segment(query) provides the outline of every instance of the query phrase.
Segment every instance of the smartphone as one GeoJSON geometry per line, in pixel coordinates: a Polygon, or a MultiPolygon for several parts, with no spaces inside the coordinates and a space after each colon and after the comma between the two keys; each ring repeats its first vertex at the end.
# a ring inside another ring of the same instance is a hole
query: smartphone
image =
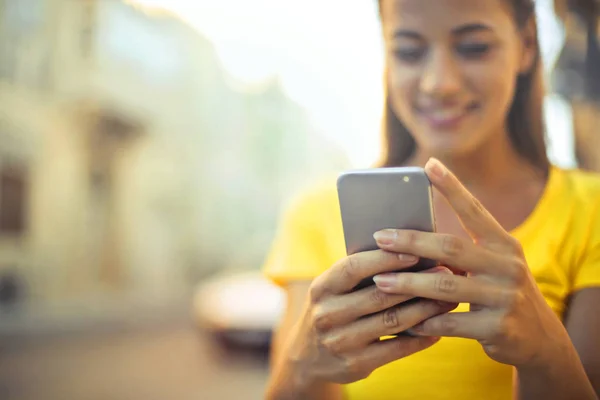
{"type": "MultiPolygon", "coordinates": [[[[337,181],[337,188],[347,255],[378,249],[373,233],[385,229],[402,229],[435,232],[435,219],[432,198],[432,186],[423,168],[415,167],[397,167],[395,168],[379,168],[348,171],[341,174],[337,181]]],[[[417,264],[401,271],[408,272],[415,272],[436,267],[437,261],[421,258],[417,264]]],[[[359,283],[353,290],[358,290],[374,284],[371,276],[359,283]]]]}

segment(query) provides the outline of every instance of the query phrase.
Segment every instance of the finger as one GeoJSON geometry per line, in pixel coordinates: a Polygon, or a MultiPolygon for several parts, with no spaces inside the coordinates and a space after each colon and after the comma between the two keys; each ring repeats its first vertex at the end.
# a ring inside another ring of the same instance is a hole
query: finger
{"type": "Polygon", "coordinates": [[[485,243],[489,241],[502,243],[508,234],[493,217],[481,204],[462,184],[453,173],[448,170],[438,159],[431,158],[425,166],[425,170],[430,180],[434,186],[444,197],[455,211],[465,229],[477,243],[485,243]]]}
{"type": "Polygon", "coordinates": [[[340,294],[349,292],[359,283],[364,279],[383,272],[389,272],[404,269],[414,265],[418,261],[417,257],[410,255],[398,254],[380,250],[358,253],[344,258],[336,263],[324,273],[318,277],[316,279],[312,286],[312,295],[318,298],[324,294],[340,294]]]}
{"type": "Polygon", "coordinates": [[[392,273],[377,275],[374,279],[378,288],[385,293],[408,295],[416,297],[420,297],[453,303],[471,303],[494,307],[502,306],[511,299],[509,289],[490,284],[483,280],[456,275],[436,274],[392,273]]]}
{"type": "Polygon", "coordinates": [[[357,356],[356,363],[364,366],[367,370],[371,371],[389,363],[416,353],[430,347],[439,341],[439,338],[427,337],[396,337],[394,338],[376,342],[370,345],[361,353],[357,356]]]}
{"type": "Polygon", "coordinates": [[[380,337],[394,335],[409,329],[425,320],[441,313],[450,311],[453,306],[449,305],[443,305],[437,302],[426,300],[422,300],[405,306],[396,306],[371,316],[359,320],[328,333],[322,340],[323,345],[334,354],[340,354],[351,352],[379,339],[380,337]]]}
{"type": "Polygon", "coordinates": [[[388,294],[380,290],[374,285],[369,287],[349,294],[339,295],[326,298],[315,310],[314,325],[320,331],[326,331],[336,327],[346,325],[361,318],[381,311],[408,301],[415,297],[408,295],[388,294]]]}
{"type": "Polygon", "coordinates": [[[500,318],[492,313],[488,312],[457,312],[435,316],[414,327],[412,331],[420,336],[443,337],[458,337],[478,340],[482,341],[491,338],[496,337],[501,333],[500,318]]]}
{"type": "MultiPolygon", "coordinates": [[[[374,285],[352,293],[328,297],[315,311],[315,325],[318,330],[325,331],[333,328],[337,326],[342,326],[361,318],[387,309],[408,301],[414,299],[414,296],[398,294],[389,294],[382,291],[374,285]]],[[[443,273],[452,275],[452,273],[448,268],[442,267],[436,267],[431,269],[419,272],[419,274],[443,273]]]]}
{"type": "Polygon", "coordinates": [[[415,255],[419,257],[436,260],[444,265],[465,271],[477,273],[499,271],[507,262],[504,256],[476,244],[469,240],[463,239],[453,235],[407,230],[388,229],[376,233],[374,236],[380,248],[388,251],[415,255]]]}

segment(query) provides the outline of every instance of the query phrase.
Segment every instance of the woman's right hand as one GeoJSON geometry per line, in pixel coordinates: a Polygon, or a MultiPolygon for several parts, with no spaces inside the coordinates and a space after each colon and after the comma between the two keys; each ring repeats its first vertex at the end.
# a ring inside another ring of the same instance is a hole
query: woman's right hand
{"type": "MultiPolygon", "coordinates": [[[[456,305],[421,299],[404,305],[411,297],[385,294],[374,285],[355,292],[351,291],[361,280],[382,273],[410,267],[418,261],[415,257],[377,250],[357,254],[344,258],[314,280],[310,287],[306,307],[287,342],[285,360],[293,370],[297,385],[308,386],[318,383],[335,383],[344,384],[367,378],[376,368],[430,347],[439,339],[433,338],[402,336],[380,341],[380,337],[393,335],[406,330],[429,318],[452,310],[456,305]]],[[[421,273],[453,273],[444,267],[437,267],[421,273]]]]}

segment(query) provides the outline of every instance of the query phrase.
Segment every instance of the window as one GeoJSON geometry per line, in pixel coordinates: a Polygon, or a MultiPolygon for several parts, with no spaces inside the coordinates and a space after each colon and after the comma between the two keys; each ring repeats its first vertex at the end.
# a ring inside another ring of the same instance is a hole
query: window
{"type": "Polygon", "coordinates": [[[27,190],[27,183],[26,174],[23,169],[11,167],[5,167],[0,170],[0,234],[5,235],[18,236],[24,233],[26,229],[26,212],[27,190]]]}

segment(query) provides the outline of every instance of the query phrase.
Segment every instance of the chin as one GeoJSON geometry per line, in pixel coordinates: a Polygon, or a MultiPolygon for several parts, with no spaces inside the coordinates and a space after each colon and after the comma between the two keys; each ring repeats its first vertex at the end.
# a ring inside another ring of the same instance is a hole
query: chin
{"type": "Polygon", "coordinates": [[[452,147],[449,146],[445,147],[437,147],[431,148],[427,150],[427,154],[429,154],[432,156],[441,160],[463,158],[468,157],[471,153],[469,150],[462,147],[452,147]]]}
{"type": "Polygon", "coordinates": [[[465,155],[473,151],[477,146],[476,139],[469,135],[454,135],[436,134],[429,132],[425,135],[415,136],[419,147],[423,149],[429,154],[431,154],[437,157],[451,157],[461,155],[465,155]]]}

